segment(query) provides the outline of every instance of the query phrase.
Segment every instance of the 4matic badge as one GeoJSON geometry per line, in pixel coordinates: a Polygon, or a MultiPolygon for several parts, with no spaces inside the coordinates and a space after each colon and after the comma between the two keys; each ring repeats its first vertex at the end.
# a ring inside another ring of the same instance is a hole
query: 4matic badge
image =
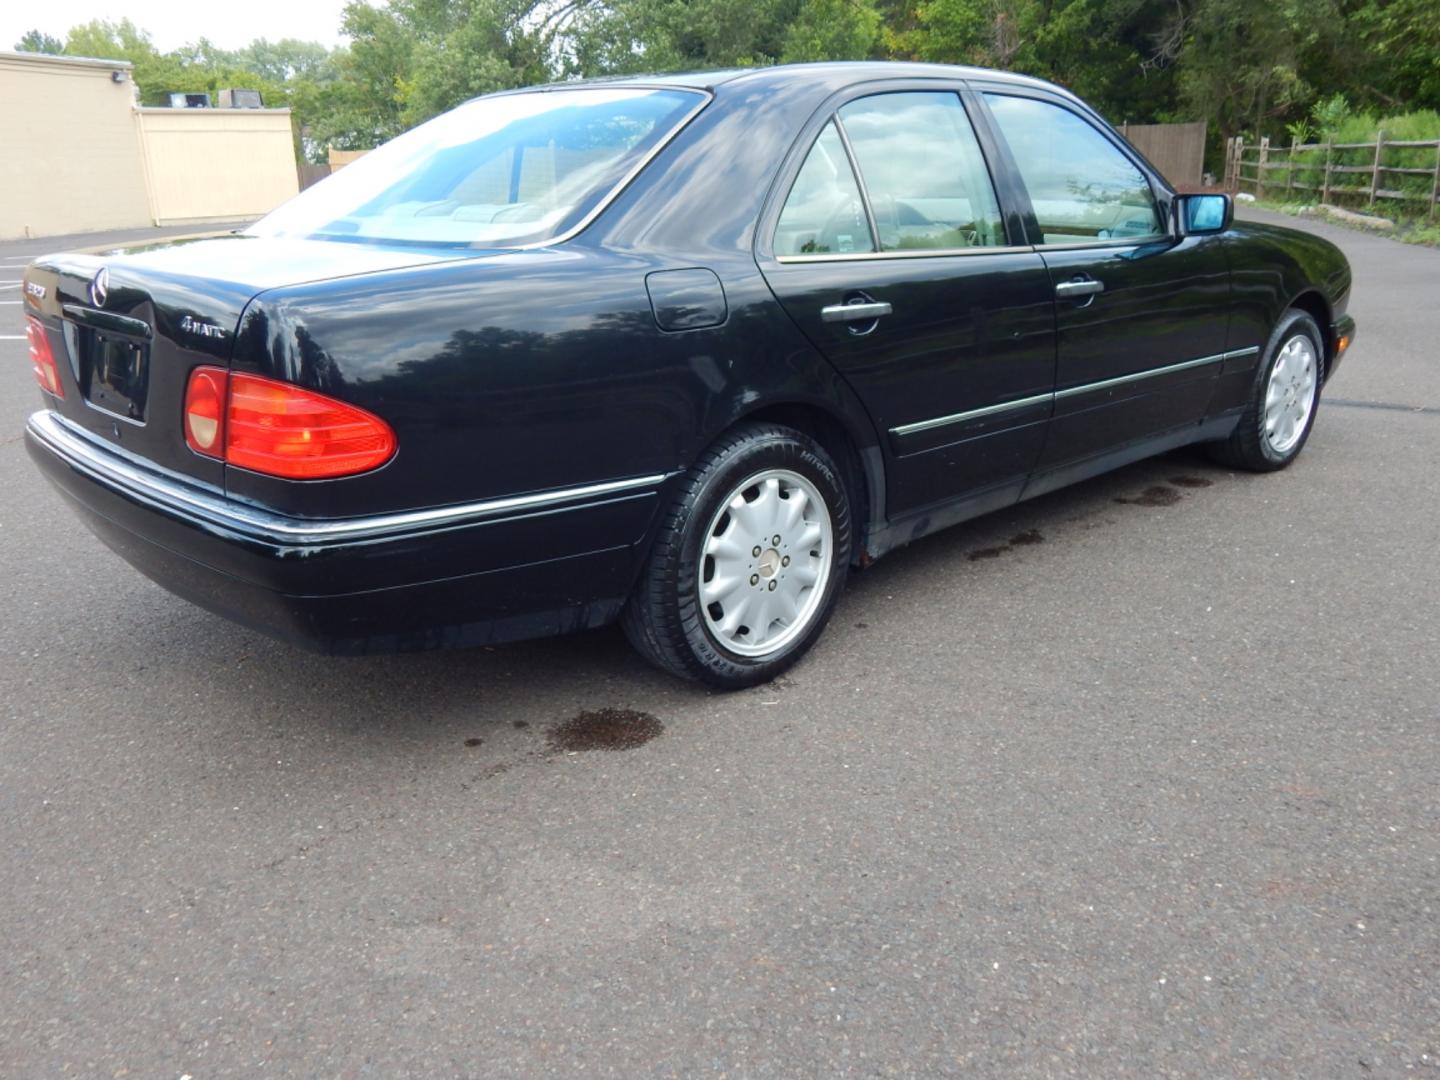
{"type": "Polygon", "coordinates": [[[213,323],[195,319],[187,314],[181,320],[179,326],[182,331],[201,337],[215,339],[222,339],[227,335],[227,331],[220,326],[213,323]]]}

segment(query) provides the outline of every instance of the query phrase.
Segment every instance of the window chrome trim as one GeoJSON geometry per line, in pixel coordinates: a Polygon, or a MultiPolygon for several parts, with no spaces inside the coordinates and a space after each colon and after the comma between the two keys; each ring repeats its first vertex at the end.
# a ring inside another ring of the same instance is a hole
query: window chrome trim
{"type": "Polygon", "coordinates": [[[780,264],[888,259],[929,258],[994,254],[1010,254],[1033,253],[1036,249],[1030,245],[975,247],[955,249],[914,249],[883,251],[864,253],[832,253],[801,255],[771,256],[780,264]]]}
{"type": "Polygon", "coordinates": [[[1156,233],[1135,237],[1102,239],[1093,241],[1082,241],[1059,243],[1042,243],[1035,245],[1037,252],[1052,252],[1117,247],[1143,246],[1174,239],[1170,233],[1156,233]]]}
{"type": "Polygon", "coordinates": [[[432,530],[460,526],[511,515],[545,510],[590,499],[654,489],[671,475],[664,473],[431,509],[349,518],[307,520],[284,516],[229,500],[139,466],[93,443],[51,410],[32,413],[27,423],[27,434],[66,465],[121,495],[156,509],[273,544],[289,546],[312,546],[370,540],[387,540],[432,530]]]}
{"type": "MultiPolygon", "coordinates": [[[[872,250],[877,253],[883,250],[869,190],[838,108],[832,114],[830,121],[834,126],[840,139],[860,196],[871,238],[872,250]]],[[[794,188],[793,182],[791,192],[787,194],[785,202],[787,205],[794,188]]],[[[812,154],[821,136],[817,137],[811,148],[812,154]]],[[[782,218],[786,204],[782,204],[782,218]]],[[[801,173],[796,173],[796,183],[801,173]]],[[[772,248],[774,243],[774,235],[771,239],[772,248]]],[[[776,232],[780,224],[777,219],[776,232]]],[[[804,161],[800,169],[804,170],[804,161]]]]}
{"type": "MultiPolygon", "coordinates": [[[[688,87],[659,85],[654,87],[638,86],[634,89],[662,89],[693,93],[702,98],[697,105],[680,119],[678,123],[617,182],[582,219],[569,229],[553,237],[532,243],[516,245],[498,245],[498,250],[510,251],[539,249],[558,245],[569,241],[589,227],[670,144],[684,131],[695,117],[714,101],[714,93],[710,90],[688,87]]],[[[548,93],[597,88],[593,84],[586,86],[548,88],[543,91],[522,90],[517,93],[540,92],[548,93]]]]}
{"type": "Polygon", "coordinates": [[[954,414],[916,422],[889,429],[891,436],[901,437],[963,422],[1056,401],[1176,372],[1254,355],[1260,352],[1259,346],[1251,346],[1107,379],[954,414]]]}

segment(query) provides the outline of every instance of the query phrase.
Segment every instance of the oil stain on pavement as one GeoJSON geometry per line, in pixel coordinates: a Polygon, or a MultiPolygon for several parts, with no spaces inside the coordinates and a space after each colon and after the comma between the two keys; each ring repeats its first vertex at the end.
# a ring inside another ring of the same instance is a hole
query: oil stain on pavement
{"type": "Polygon", "coordinates": [[[1214,481],[1208,478],[1188,475],[1181,475],[1168,478],[1170,483],[1179,487],[1196,489],[1212,486],[1214,481]]]}
{"type": "Polygon", "coordinates": [[[1140,495],[1133,498],[1117,497],[1114,501],[1121,504],[1149,507],[1161,507],[1174,505],[1180,501],[1183,497],[1181,492],[1172,487],[1161,485],[1147,487],[1140,495]]]}
{"type": "Polygon", "coordinates": [[[658,736],[664,729],[661,721],[648,713],[627,709],[606,708],[581,713],[551,730],[547,740],[551,749],[556,752],[570,753],[597,750],[613,751],[633,749],[658,736]]]}
{"type": "Polygon", "coordinates": [[[966,555],[970,561],[977,561],[996,558],[1015,547],[1032,546],[1045,542],[1045,537],[1037,529],[1030,529],[1012,537],[1006,544],[973,550],[966,555]]]}

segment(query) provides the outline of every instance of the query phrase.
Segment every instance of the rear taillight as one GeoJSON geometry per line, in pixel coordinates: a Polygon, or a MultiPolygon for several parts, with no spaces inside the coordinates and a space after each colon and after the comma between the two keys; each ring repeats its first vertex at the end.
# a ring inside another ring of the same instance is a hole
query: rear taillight
{"type": "Polygon", "coordinates": [[[36,378],[43,390],[59,398],[64,398],[64,392],[55,358],[49,342],[48,335],[42,323],[33,316],[27,316],[27,335],[32,368],[36,378]]]}
{"type": "Polygon", "coordinates": [[[272,475],[296,479],[327,478],[361,473],[382,465],[395,453],[396,441],[393,432],[382,420],[353,406],[279,381],[243,374],[231,374],[225,432],[225,460],[230,464],[272,475]]]}
{"type": "Polygon", "coordinates": [[[224,450],[221,437],[223,425],[228,371],[219,368],[201,367],[193,370],[188,384],[184,408],[184,428],[187,445],[198,454],[224,459],[224,450]]]}
{"type": "Polygon", "coordinates": [[[288,383],[212,367],[198,367],[192,372],[187,390],[184,421],[186,441],[193,451],[260,473],[292,479],[322,479],[352,475],[374,469],[391,459],[397,446],[394,433],[384,421],[356,407],[288,383]]]}

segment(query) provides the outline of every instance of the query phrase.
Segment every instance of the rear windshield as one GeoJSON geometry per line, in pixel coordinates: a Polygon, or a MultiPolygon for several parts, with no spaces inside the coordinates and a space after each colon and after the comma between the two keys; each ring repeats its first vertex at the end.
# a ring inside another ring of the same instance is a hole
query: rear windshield
{"type": "Polygon", "coordinates": [[[286,203],[246,231],[252,235],[304,237],[379,243],[412,243],[486,247],[538,242],[557,236],[580,222],[706,99],[697,92],[670,89],[590,88],[493,96],[469,102],[394,139],[286,203]]]}

